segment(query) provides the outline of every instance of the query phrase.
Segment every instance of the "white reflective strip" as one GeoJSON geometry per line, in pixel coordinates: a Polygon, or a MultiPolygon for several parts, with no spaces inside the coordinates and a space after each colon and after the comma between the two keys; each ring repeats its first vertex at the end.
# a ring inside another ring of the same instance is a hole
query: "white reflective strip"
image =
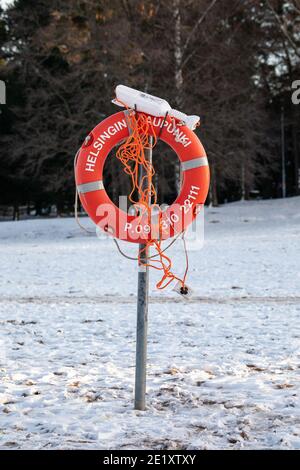
{"type": "Polygon", "coordinates": [[[103,182],[102,180],[98,180],[98,181],[91,182],[82,184],[77,186],[77,189],[79,193],[86,193],[98,190],[103,190],[104,188],[103,182]]]}
{"type": "Polygon", "coordinates": [[[145,265],[139,265],[138,270],[140,272],[146,272],[147,268],[145,265]]]}
{"type": "Polygon", "coordinates": [[[200,157],[198,158],[189,160],[181,163],[182,172],[183,171],[189,170],[204,166],[208,166],[208,162],[207,157],[200,157]]]}

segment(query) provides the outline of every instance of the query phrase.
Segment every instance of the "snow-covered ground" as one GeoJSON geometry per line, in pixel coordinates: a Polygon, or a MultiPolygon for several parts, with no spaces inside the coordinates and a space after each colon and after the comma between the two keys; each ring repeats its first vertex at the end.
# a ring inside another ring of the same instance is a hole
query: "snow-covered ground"
{"type": "MultiPolygon", "coordinates": [[[[137,265],[119,256],[111,240],[102,240],[83,234],[72,219],[32,220],[0,223],[0,252],[1,274],[0,297],[0,449],[30,448],[161,449],[300,448],[300,408],[299,404],[300,358],[300,197],[284,200],[237,203],[206,210],[205,245],[202,251],[190,251],[190,273],[188,282],[195,292],[190,302],[184,302],[174,291],[156,292],[155,287],[156,273],[151,272],[151,301],[149,311],[149,331],[147,412],[133,411],[137,265]]],[[[171,250],[177,268],[183,271],[184,255],[180,241],[171,250]]],[[[135,253],[136,245],[122,245],[130,255],[135,253]]]]}

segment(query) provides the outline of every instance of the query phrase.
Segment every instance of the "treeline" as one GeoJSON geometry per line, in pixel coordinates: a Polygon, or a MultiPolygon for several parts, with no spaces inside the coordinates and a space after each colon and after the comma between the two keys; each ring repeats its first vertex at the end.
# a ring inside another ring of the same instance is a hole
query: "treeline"
{"type": "MultiPolygon", "coordinates": [[[[13,6],[0,13],[0,78],[7,84],[7,105],[1,105],[0,124],[0,205],[14,205],[16,214],[21,204],[35,209],[37,214],[54,204],[59,213],[72,210],[74,196],[73,157],[89,130],[106,116],[117,111],[110,101],[116,84],[121,83],[164,97],[175,107],[188,113],[201,115],[202,123],[198,133],[208,153],[212,177],[209,201],[214,204],[258,195],[265,198],[282,196],[282,157],[284,151],[287,195],[295,195],[300,193],[299,155],[300,107],[291,103],[292,83],[300,77],[300,1],[250,0],[16,0],[13,6]]],[[[174,166],[176,161],[165,147],[161,146],[154,160],[157,171],[156,183],[160,199],[166,202],[174,198],[176,187],[174,166]]],[[[115,202],[119,194],[127,194],[129,182],[113,156],[108,160],[105,170],[107,190],[115,202]]]]}

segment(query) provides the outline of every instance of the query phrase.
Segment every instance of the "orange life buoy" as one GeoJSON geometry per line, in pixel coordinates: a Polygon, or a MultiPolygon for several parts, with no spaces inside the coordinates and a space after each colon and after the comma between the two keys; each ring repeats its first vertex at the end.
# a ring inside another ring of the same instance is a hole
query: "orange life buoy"
{"type": "Polygon", "coordinates": [[[182,232],[194,219],[206,200],[209,187],[209,168],[206,153],[199,139],[192,130],[169,117],[157,117],[146,115],[151,123],[151,131],[174,150],[180,161],[183,179],[180,193],[174,203],[163,211],[153,208],[153,213],[149,222],[149,214],[131,215],[117,207],[111,200],[106,192],[103,182],[103,172],[105,161],[111,150],[130,135],[130,130],[127,118],[127,111],[122,111],[110,116],[96,126],[86,138],[78,153],[75,168],[76,185],[82,205],[92,220],[101,228],[117,238],[136,243],[145,243],[154,238],[166,239],[182,232]],[[162,232],[158,233],[157,213],[160,218],[162,232]]]}

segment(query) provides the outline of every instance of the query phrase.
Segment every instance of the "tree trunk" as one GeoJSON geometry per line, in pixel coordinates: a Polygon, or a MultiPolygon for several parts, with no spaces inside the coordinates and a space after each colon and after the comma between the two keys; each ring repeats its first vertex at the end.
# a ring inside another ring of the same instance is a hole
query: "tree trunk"
{"type": "Polygon", "coordinates": [[[292,126],[292,142],[294,158],[294,187],[295,195],[299,195],[300,193],[300,179],[299,158],[299,148],[297,132],[298,132],[297,125],[298,121],[299,123],[298,113],[296,109],[293,109],[297,107],[295,106],[294,106],[292,111],[293,115],[292,126]]]}
{"type": "MultiPolygon", "coordinates": [[[[174,33],[174,51],[175,73],[174,80],[175,78],[175,85],[176,93],[175,100],[176,108],[181,109],[182,103],[182,99],[183,77],[182,70],[183,54],[181,36],[181,21],[180,6],[181,0],[173,0],[173,15],[175,28],[174,33]]],[[[176,190],[179,194],[181,185],[181,166],[179,160],[175,165],[176,190]]]]}
{"type": "Polygon", "coordinates": [[[209,194],[210,196],[210,205],[214,206],[212,207],[217,207],[218,205],[217,185],[216,171],[215,166],[214,164],[211,164],[211,177],[209,194]]]}
{"type": "Polygon", "coordinates": [[[173,13],[175,29],[174,48],[175,70],[175,83],[176,93],[175,102],[177,107],[180,108],[182,105],[182,99],[183,77],[182,70],[183,54],[181,36],[181,23],[180,4],[180,0],[173,0],[173,13]]]}
{"type": "Polygon", "coordinates": [[[245,199],[246,194],[245,179],[245,165],[244,161],[242,161],[241,176],[241,200],[244,201],[245,199]]]}
{"type": "Polygon", "coordinates": [[[13,221],[18,221],[19,219],[20,214],[19,213],[19,207],[18,203],[14,203],[13,210],[13,221]]]}

